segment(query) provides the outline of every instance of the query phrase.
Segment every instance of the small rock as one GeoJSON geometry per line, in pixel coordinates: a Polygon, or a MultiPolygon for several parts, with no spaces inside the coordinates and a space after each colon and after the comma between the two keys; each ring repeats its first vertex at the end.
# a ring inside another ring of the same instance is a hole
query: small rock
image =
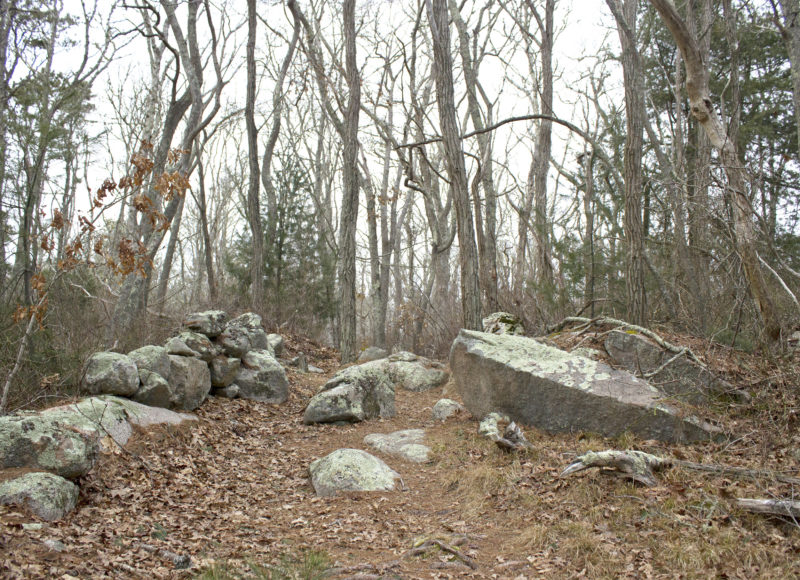
{"type": "Polygon", "coordinates": [[[385,349],[378,347],[374,346],[370,346],[360,353],[357,363],[363,363],[372,361],[382,359],[387,357],[389,353],[385,349]]]}
{"type": "Polygon", "coordinates": [[[273,333],[267,335],[268,349],[272,352],[274,357],[278,357],[282,355],[284,347],[284,340],[282,336],[278,334],[273,333]]]}
{"type": "Polygon", "coordinates": [[[308,372],[318,374],[324,374],[325,372],[324,370],[316,366],[308,364],[308,372]]]}
{"type": "Polygon", "coordinates": [[[309,372],[309,367],[305,353],[301,353],[295,357],[289,362],[290,366],[297,367],[300,372],[305,373],[309,372]]]}
{"type": "Polygon", "coordinates": [[[47,521],[54,521],[59,520],[73,510],[77,503],[79,492],[78,486],[59,476],[50,473],[37,472],[26,474],[14,479],[8,480],[0,483],[0,504],[7,505],[13,505],[30,510],[35,515],[47,521]]]}
{"type": "Polygon", "coordinates": [[[240,395],[240,390],[239,386],[235,384],[232,384],[228,386],[223,388],[214,389],[211,393],[215,396],[231,399],[238,398],[240,395]]]}
{"type": "Polygon", "coordinates": [[[496,312],[482,319],[483,331],[487,333],[502,335],[524,335],[525,331],[520,317],[506,312],[496,312]]]}
{"type": "Polygon", "coordinates": [[[338,449],[325,457],[312,462],[309,468],[313,486],[318,496],[323,497],[334,496],[337,491],[393,491],[400,475],[379,459],[361,450],[355,449],[338,449]]]}
{"type": "Polygon", "coordinates": [[[199,353],[190,348],[183,340],[178,337],[172,337],[164,344],[168,355],[188,357],[199,357],[199,353]]]}
{"type": "Polygon", "coordinates": [[[62,552],[67,548],[61,540],[48,539],[43,541],[43,544],[51,550],[58,552],[62,552]]]}
{"type": "Polygon", "coordinates": [[[24,523],[23,522],[22,527],[25,531],[38,531],[42,530],[45,526],[45,524],[39,523],[24,523]]]}
{"type": "Polygon", "coordinates": [[[461,412],[466,412],[466,409],[459,403],[451,399],[440,399],[434,406],[432,410],[432,415],[434,420],[443,421],[461,412]]]}
{"type": "Polygon", "coordinates": [[[216,338],[223,330],[228,317],[226,312],[218,310],[213,310],[209,311],[192,313],[185,318],[183,325],[189,330],[203,334],[210,338],[216,338]]]}
{"type": "Polygon", "coordinates": [[[170,406],[173,394],[167,381],[162,375],[142,369],[139,373],[143,383],[133,397],[133,400],[144,405],[166,408],[170,406]]]}
{"type": "Polygon", "coordinates": [[[178,409],[193,410],[200,406],[210,391],[211,387],[210,371],[208,365],[201,360],[193,357],[169,355],[171,367],[168,381],[172,392],[172,405],[178,409]]]}
{"type": "Polygon", "coordinates": [[[364,439],[365,444],[381,452],[397,456],[409,462],[422,463],[428,461],[428,456],[430,451],[429,447],[423,444],[425,436],[424,430],[420,429],[408,429],[386,434],[369,434],[364,439]]]}

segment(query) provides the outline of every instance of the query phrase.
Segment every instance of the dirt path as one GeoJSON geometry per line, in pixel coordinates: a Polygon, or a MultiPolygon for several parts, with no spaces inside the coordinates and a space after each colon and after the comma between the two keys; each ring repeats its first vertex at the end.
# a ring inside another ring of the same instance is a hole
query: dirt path
{"type": "MultiPolygon", "coordinates": [[[[302,425],[302,410],[324,377],[290,372],[291,398],[282,406],[213,398],[199,409],[200,425],[180,432],[161,430],[140,438],[131,450],[106,457],[82,482],[79,506],[65,521],[29,531],[20,524],[31,519],[0,506],[0,576],[43,578],[190,578],[210,567],[207,577],[233,577],[250,562],[270,566],[301,561],[309,554],[324,554],[337,577],[434,578],[467,577],[506,578],[724,577],[739,578],[800,576],[800,540],[797,528],[731,512],[719,492],[740,495],[761,490],[756,483],[746,484],[676,472],[667,475],[664,485],[648,490],[594,473],[560,481],[556,476],[576,452],[607,447],[611,441],[573,436],[554,437],[527,430],[535,449],[523,456],[506,455],[475,435],[476,422],[465,416],[438,423],[431,420],[431,407],[442,395],[442,389],[420,394],[397,391],[397,418],[348,426],[302,425]],[[308,477],[308,464],[340,447],[364,448],[364,435],[408,428],[425,428],[434,461],[421,465],[383,457],[402,477],[407,490],[390,493],[350,494],[334,498],[316,498],[308,477]],[[192,557],[193,569],[181,571],[150,547],[192,557]],[[426,539],[436,539],[466,556],[460,560],[436,545],[415,556],[410,551],[426,539]]],[[[681,453],[699,458],[718,449],[710,445],[683,449],[681,453]]],[[[666,452],[653,444],[647,449],[666,452]]]]}

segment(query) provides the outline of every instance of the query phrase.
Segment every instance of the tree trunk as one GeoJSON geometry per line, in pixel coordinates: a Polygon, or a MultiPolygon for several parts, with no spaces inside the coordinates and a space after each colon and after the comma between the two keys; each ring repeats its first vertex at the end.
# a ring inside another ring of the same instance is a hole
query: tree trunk
{"type": "Polygon", "coordinates": [[[798,151],[800,154],[800,2],[797,0],[778,0],[780,5],[783,16],[783,25],[779,28],[786,43],[791,67],[794,108],[795,119],[797,131],[798,145],[798,151]]]}
{"type": "Polygon", "coordinates": [[[725,127],[717,115],[710,97],[707,78],[707,65],[703,62],[695,39],[669,0],[650,0],[661,16],[676,42],[686,65],[686,86],[692,114],[703,127],[713,145],[719,152],[730,190],[736,241],[749,288],[761,317],[763,337],[766,342],[776,342],[781,336],[781,326],[777,311],[773,303],[760,266],[756,249],[757,237],[753,221],[754,217],[746,189],[747,176],[737,151],[735,143],[729,138],[725,127]]]}
{"type": "Polygon", "coordinates": [[[623,79],[624,84],[627,133],[624,152],[625,188],[625,202],[624,227],[626,242],[626,281],[627,319],[635,325],[647,326],[647,313],[645,287],[644,235],[642,221],[642,166],[643,128],[645,113],[643,75],[636,45],[636,32],[637,0],[624,0],[624,4],[620,5],[620,0],[606,0],[616,20],[622,51],[623,79]]]}
{"type": "Polygon", "coordinates": [[[346,80],[349,93],[344,123],[343,174],[343,195],[340,219],[339,264],[338,276],[339,280],[340,341],[341,363],[354,362],[357,352],[356,343],[356,225],[358,213],[359,185],[359,175],[357,163],[358,145],[358,129],[360,106],[360,78],[356,60],[355,0],[343,0],[343,19],[345,39],[345,58],[346,80]]]}
{"type": "Polygon", "coordinates": [[[248,18],[248,38],[246,47],[247,83],[245,117],[247,133],[249,177],[247,199],[247,216],[252,237],[251,284],[251,307],[255,308],[263,301],[264,277],[264,238],[261,219],[260,204],[260,171],[258,157],[258,132],[255,121],[256,77],[255,54],[255,47],[257,27],[256,0],[247,0],[248,18]]]}
{"type": "Polygon", "coordinates": [[[453,65],[450,46],[449,18],[446,0],[431,0],[427,5],[428,15],[433,43],[434,61],[434,73],[441,130],[444,146],[447,170],[452,190],[456,213],[460,255],[460,278],[463,322],[464,328],[476,330],[481,329],[481,309],[478,264],[466,171],[456,117],[452,71],[453,65]]]}

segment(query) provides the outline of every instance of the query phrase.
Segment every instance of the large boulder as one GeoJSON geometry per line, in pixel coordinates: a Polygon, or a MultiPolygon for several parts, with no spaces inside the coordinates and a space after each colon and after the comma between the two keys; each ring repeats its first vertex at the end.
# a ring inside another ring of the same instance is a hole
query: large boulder
{"type": "Polygon", "coordinates": [[[284,369],[268,350],[252,350],[245,354],[241,360],[241,365],[233,383],[239,387],[239,397],[263,402],[280,404],[288,400],[288,380],[284,369]]]}
{"type": "Polygon", "coordinates": [[[643,438],[677,442],[705,440],[719,433],[714,427],[691,417],[685,417],[675,409],[663,403],[661,393],[645,381],[596,361],[571,354],[524,337],[461,330],[450,351],[450,368],[467,409],[475,416],[482,417],[495,411],[507,414],[512,420],[551,432],[589,431],[612,437],[628,431],[643,438]]]}
{"type": "Polygon", "coordinates": [[[227,387],[233,383],[241,366],[241,359],[227,357],[223,355],[218,355],[212,359],[209,364],[212,387],[217,388],[223,388],[227,387]]]}
{"type": "MultiPolygon", "coordinates": [[[[182,342],[195,353],[195,356],[208,363],[218,354],[217,349],[207,336],[196,332],[188,331],[183,331],[175,337],[182,342]]],[[[178,353],[169,353],[172,354],[180,354],[178,353]]]]}
{"type": "Polygon", "coordinates": [[[211,386],[210,372],[207,364],[199,359],[192,357],[169,355],[171,365],[168,380],[172,394],[171,403],[173,407],[184,410],[193,410],[200,406],[210,392],[211,386]]]}
{"type": "Polygon", "coordinates": [[[52,408],[41,412],[30,412],[0,417],[0,468],[23,468],[47,471],[66,478],[73,479],[86,474],[94,465],[102,449],[117,445],[125,445],[133,433],[133,426],[147,427],[151,425],[164,423],[179,424],[195,417],[158,408],[146,406],[127,399],[107,396],[84,399],[76,403],[52,408]]]}
{"type": "Polygon", "coordinates": [[[139,378],[137,366],[131,358],[123,354],[111,352],[99,352],[92,355],[87,361],[81,385],[91,394],[106,394],[126,396],[132,396],[139,388],[139,378]]]}
{"type": "Polygon", "coordinates": [[[676,358],[675,354],[664,349],[641,334],[614,330],[608,334],[604,345],[606,350],[613,360],[634,373],[642,373],[648,376],[648,381],[657,386],[658,390],[675,398],[697,404],[707,402],[709,395],[725,393],[733,394],[735,389],[731,384],[717,377],[709,370],[688,359],[685,354],[676,358]]]}
{"type": "Polygon", "coordinates": [[[409,462],[422,463],[427,462],[430,450],[428,446],[424,445],[425,433],[423,429],[408,429],[386,434],[369,434],[364,439],[365,444],[380,452],[399,457],[409,462]]]}
{"type": "Polygon", "coordinates": [[[132,398],[138,403],[149,406],[166,408],[170,407],[173,395],[172,391],[168,382],[162,375],[142,369],[139,372],[142,384],[132,398]]]}
{"type": "Polygon", "coordinates": [[[339,491],[393,491],[400,475],[379,459],[361,450],[353,449],[338,449],[325,457],[318,459],[311,463],[309,469],[313,486],[318,496],[325,497],[333,496],[339,491]]]}
{"type": "Polygon", "coordinates": [[[387,350],[379,347],[374,346],[370,346],[360,353],[357,363],[362,363],[369,362],[382,359],[388,357],[389,354],[387,350]]]}
{"type": "Polygon", "coordinates": [[[484,332],[494,334],[505,335],[503,334],[518,335],[524,335],[524,327],[521,318],[515,315],[505,312],[496,312],[482,319],[483,328],[484,332]]]}
{"type": "Polygon", "coordinates": [[[421,358],[414,361],[396,361],[389,357],[386,361],[382,361],[387,374],[396,385],[406,390],[414,392],[423,392],[441,386],[449,380],[449,373],[442,369],[429,366],[431,362],[421,358]]]}
{"type": "Polygon", "coordinates": [[[167,350],[165,347],[153,345],[147,345],[127,353],[128,355],[135,363],[140,374],[141,381],[144,382],[142,375],[142,371],[148,371],[159,375],[164,378],[169,377],[170,363],[167,350]]]}
{"type": "Polygon", "coordinates": [[[304,413],[305,424],[335,422],[357,422],[380,417],[391,417],[395,415],[395,388],[379,360],[361,365],[350,367],[335,374],[310,401],[304,413]]]}
{"type": "Polygon", "coordinates": [[[212,310],[210,311],[198,312],[187,315],[183,323],[184,327],[191,331],[203,334],[210,338],[216,338],[224,329],[228,316],[226,312],[218,310],[212,310]]]}
{"type": "Polygon", "coordinates": [[[269,350],[269,341],[262,325],[261,317],[253,313],[246,313],[229,321],[225,329],[217,338],[217,343],[228,357],[241,358],[248,352],[252,350],[269,350]]]}
{"type": "Polygon", "coordinates": [[[28,510],[33,514],[46,521],[55,521],[61,519],[75,508],[79,494],[78,486],[62,477],[46,472],[25,473],[19,477],[0,482],[0,505],[14,505],[28,510]]]}

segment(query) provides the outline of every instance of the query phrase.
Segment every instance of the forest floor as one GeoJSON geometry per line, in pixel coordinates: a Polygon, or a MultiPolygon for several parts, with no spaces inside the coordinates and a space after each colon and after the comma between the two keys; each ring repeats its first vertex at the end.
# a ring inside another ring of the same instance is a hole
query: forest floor
{"type": "Polygon", "coordinates": [[[303,350],[327,375],[301,374],[290,369],[291,397],[281,406],[212,398],[198,410],[199,424],[185,430],[160,429],[138,437],[132,448],[105,456],[82,482],[78,508],[64,520],[35,529],[21,526],[32,519],[8,507],[0,507],[0,577],[65,578],[460,578],[800,578],[800,524],[743,512],[732,506],[733,497],[790,497],[799,491],[769,480],[740,480],[674,468],[659,475],[659,486],[648,488],[593,470],[562,479],[557,476],[580,452],[609,448],[633,448],[693,461],[774,470],[793,475],[800,471],[800,436],[797,429],[798,361],[775,366],[757,357],[725,350],[703,351],[733,382],[758,394],[749,405],[728,405],[711,413],[731,435],[726,442],[676,446],[624,436],[613,440],[585,434],[550,435],[528,427],[525,432],[534,449],[524,453],[506,454],[477,434],[477,421],[465,414],[442,423],[431,420],[431,407],[442,395],[458,398],[449,385],[423,394],[397,390],[397,417],[347,426],[302,425],[305,404],[337,366],[334,351],[289,338],[289,350],[303,350]],[[403,476],[404,491],[316,497],[308,476],[309,462],[341,447],[365,448],[364,435],[412,428],[425,428],[433,460],[417,465],[389,457],[382,458],[403,476]],[[191,557],[192,568],[178,571],[165,551],[191,557]]]}

